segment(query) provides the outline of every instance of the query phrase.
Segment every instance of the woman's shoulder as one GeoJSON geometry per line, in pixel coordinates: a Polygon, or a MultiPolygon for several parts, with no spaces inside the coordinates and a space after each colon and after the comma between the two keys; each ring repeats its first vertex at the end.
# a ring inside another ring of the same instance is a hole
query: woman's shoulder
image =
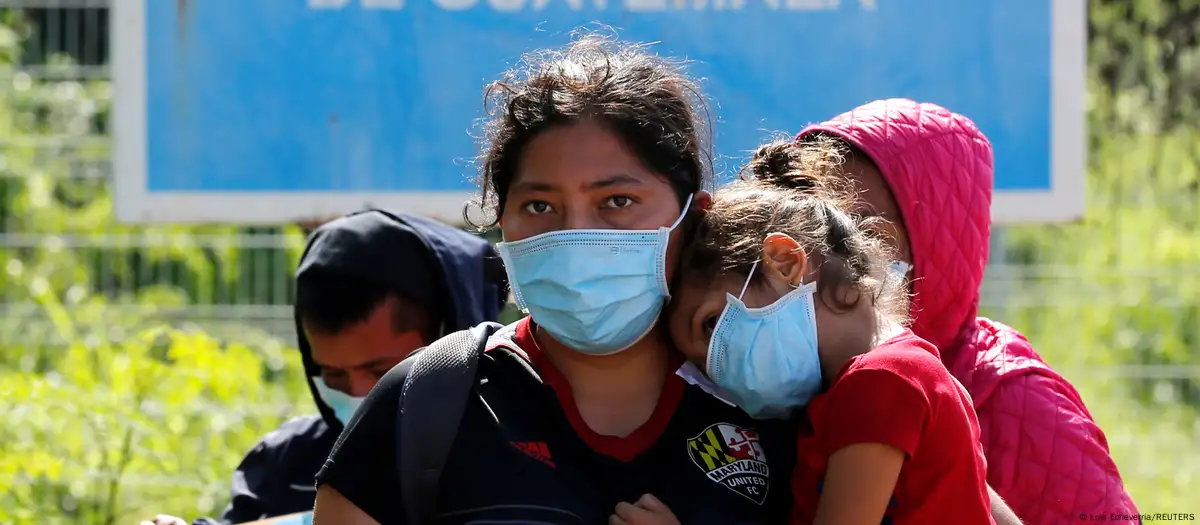
{"type": "MultiPolygon", "coordinates": [[[[428,351],[435,346],[443,343],[454,334],[447,335],[414,352],[386,373],[372,390],[372,393],[378,392],[382,395],[386,395],[398,397],[402,392],[406,381],[414,366],[424,352],[428,351]]],[[[522,348],[522,341],[521,332],[528,332],[527,318],[505,326],[500,326],[487,336],[487,340],[483,344],[483,353],[490,353],[500,349],[504,349],[528,360],[528,352],[522,348]]],[[[483,367],[479,373],[487,374],[490,367],[483,367]]],[[[474,329],[469,329],[455,333],[469,332],[474,329]]]]}
{"type": "Polygon", "coordinates": [[[951,372],[971,394],[976,407],[981,407],[1002,384],[1029,375],[1041,376],[1074,390],[1070,382],[1046,363],[1025,336],[1015,329],[1004,324],[981,316],[971,327],[971,333],[963,337],[957,359],[953,364],[947,363],[951,372]]]}
{"type": "Polygon", "coordinates": [[[484,346],[484,352],[492,352],[498,349],[504,349],[515,353],[527,361],[531,359],[531,352],[536,353],[538,349],[532,333],[532,320],[527,316],[514,322],[499,328],[490,334],[484,346]]]}

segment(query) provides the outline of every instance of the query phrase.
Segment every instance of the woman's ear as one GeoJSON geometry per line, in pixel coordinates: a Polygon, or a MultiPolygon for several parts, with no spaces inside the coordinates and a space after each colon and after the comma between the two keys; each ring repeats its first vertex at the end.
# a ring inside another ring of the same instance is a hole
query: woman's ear
{"type": "Polygon", "coordinates": [[[710,208],[712,201],[712,195],[708,192],[704,190],[699,190],[693,194],[693,206],[702,211],[706,211],[710,208]]]}
{"type": "Polygon", "coordinates": [[[791,237],[781,232],[775,232],[767,235],[763,242],[763,264],[767,271],[767,275],[776,277],[793,286],[797,286],[802,283],[804,275],[808,274],[808,258],[799,244],[791,237]]]}

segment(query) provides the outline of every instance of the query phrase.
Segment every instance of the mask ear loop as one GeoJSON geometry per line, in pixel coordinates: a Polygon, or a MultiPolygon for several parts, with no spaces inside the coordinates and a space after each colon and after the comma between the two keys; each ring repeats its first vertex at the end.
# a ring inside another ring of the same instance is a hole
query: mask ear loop
{"type": "Polygon", "coordinates": [[[671,226],[668,231],[673,231],[681,224],[682,220],[686,217],[693,199],[693,195],[689,195],[686,201],[682,211],[680,215],[675,222],[671,226]]]}
{"type": "Polygon", "coordinates": [[[759,261],[756,260],[752,265],[748,276],[738,296],[738,300],[742,302],[745,292],[747,291],[748,287],[752,280],[757,268],[759,261]]]}
{"type": "Polygon", "coordinates": [[[658,236],[656,278],[659,284],[660,290],[665,298],[670,299],[671,295],[670,287],[666,277],[666,255],[669,239],[669,234],[679,226],[686,216],[694,197],[690,194],[687,199],[680,215],[674,223],[668,228],[661,227],[656,230],[658,236]]]}
{"type": "MultiPolygon", "coordinates": [[[[756,271],[758,264],[757,259],[752,265],[748,276],[739,295],[735,298],[730,294],[726,294],[726,305],[718,319],[714,330],[708,345],[709,350],[704,369],[707,375],[716,382],[724,372],[723,358],[717,359],[718,354],[716,350],[726,319],[732,315],[736,315],[737,309],[731,308],[734,301],[741,302],[756,271]],[[715,368],[714,364],[722,365],[715,368]]],[[[743,302],[739,308],[746,309],[743,302]]]]}

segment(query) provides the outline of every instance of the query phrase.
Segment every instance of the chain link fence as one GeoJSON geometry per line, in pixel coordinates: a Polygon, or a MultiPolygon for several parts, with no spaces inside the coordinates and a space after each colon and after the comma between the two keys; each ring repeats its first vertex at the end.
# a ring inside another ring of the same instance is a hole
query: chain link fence
{"type": "MultiPolygon", "coordinates": [[[[241,324],[251,324],[280,337],[293,339],[290,310],[292,258],[284,228],[122,228],[112,220],[110,184],[112,176],[108,114],[110,109],[108,0],[3,0],[0,6],[23,20],[13,37],[22,39],[17,61],[0,68],[0,100],[7,109],[4,125],[12,131],[0,143],[11,154],[25,155],[33,171],[6,169],[0,175],[0,247],[17,253],[36,249],[79,253],[92,286],[114,300],[111,309],[132,308],[121,300],[144,288],[165,285],[186,291],[184,303],[158,312],[166,319],[234,330],[241,324]],[[236,253],[236,268],[224,268],[217,252],[236,253]],[[59,207],[59,215],[30,211],[44,205],[59,207]],[[217,276],[196,275],[205,261],[217,276]],[[169,252],[169,257],[156,257],[155,253],[169,252]]],[[[30,327],[41,308],[8,294],[0,295],[0,316],[30,327]]],[[[42,344],[56,340],[54,334],[23,330],[5,343],[42,344]]],[[[9,262],[7,273],[19,271],[20,262],[9,262]]]]}
{"type": "MultiPolygon", "coordinates": [[[[1,523],[112,523],[155,512],[213,512],[224,504],[226,481],[241,454],[285,416],[311,410],[296,361],[290,306],[293,295],[291,276],[304,241],[300,227],[133,227],[116,224],[112,209],[109,116],[110,102],[108,0],[0,0],[0,373],[20,375],[20,379],[0,380],[0,409],[27,419],[10,418],[9,431],[0,431],[0,472],[7,462],[25,469],[0,481],[1,523]],[[81,357],[116,348],[109,358],[119,364],[122,352],[154,354],[160,345],[167,356],[201,355],[198,362],[171,356],[176,368],[154,368],[186,384],[203,383],[200,393],[182,400],[123,391],[118,365],[99,363],[69,373],[81,357]],[[82,430],[65,430],[54,418],[89,418],[62,405],[109,396],[126,410],[82,430]],[[230,374],[216,365],[249,368],[245,389],[221,393],[222,377],[230,374]],[[88,444],[52,448],[38,440],[77,431],[88,444]],[[21,508],[58,508],[63,518],[39,520],[21,513],[21,508]],[[167,343],[145,333],[164,326],[176,330],[167,343]],[[188,434],[194,440],[178,443],[161,437],[188,434]],[[97,376],[74,384],[71,373],[97,376]],[[34,429],[16,430],[18,419],[34,429]]],[[[1200,286],[1200,123],[1182,131],[1107,138],[1093,126],[1088,221],[1083,224],[997,228],[982,303],[983,312],[1023,330],[1052,365],[1074,381],[1107,434],[1122,472],[1144,512],[1199,512],[1194,490],[1200,476],[1200,286]]]]}

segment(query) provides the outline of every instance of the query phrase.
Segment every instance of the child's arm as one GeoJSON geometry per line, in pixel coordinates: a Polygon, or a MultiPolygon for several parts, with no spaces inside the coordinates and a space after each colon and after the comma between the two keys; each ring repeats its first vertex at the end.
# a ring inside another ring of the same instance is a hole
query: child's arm
{"type": "Polygon", "coordinates": [[[991,507],[991,513],[996,525],[1022,525],[1022,523],[1017,515],[989,485],[988,490],[989,499],[991,507]]]}
{"type": "Polygon", "coordinates": [[[877,443],[860,443],[847,446],[835,452],[829,459],[822,492],[813,525],[878,525],[893,494],[905,457],[905,452],[891,446],[877,443]]]}
{"type": "Polygon", "coordinates": [[[930,354],[928,359],[914,358],[912,353],[904,354],[881,353],[864,356],[857,367],[846,372],[830,388],[824,444],[829,458],[814,523],[818,525],[876,525],[883,519],[904,464],[914,453],[931,413],[931,407],[926,393],[913,378],[923,375],[912,366],[941,367],[941,363],[930,354]]]}

